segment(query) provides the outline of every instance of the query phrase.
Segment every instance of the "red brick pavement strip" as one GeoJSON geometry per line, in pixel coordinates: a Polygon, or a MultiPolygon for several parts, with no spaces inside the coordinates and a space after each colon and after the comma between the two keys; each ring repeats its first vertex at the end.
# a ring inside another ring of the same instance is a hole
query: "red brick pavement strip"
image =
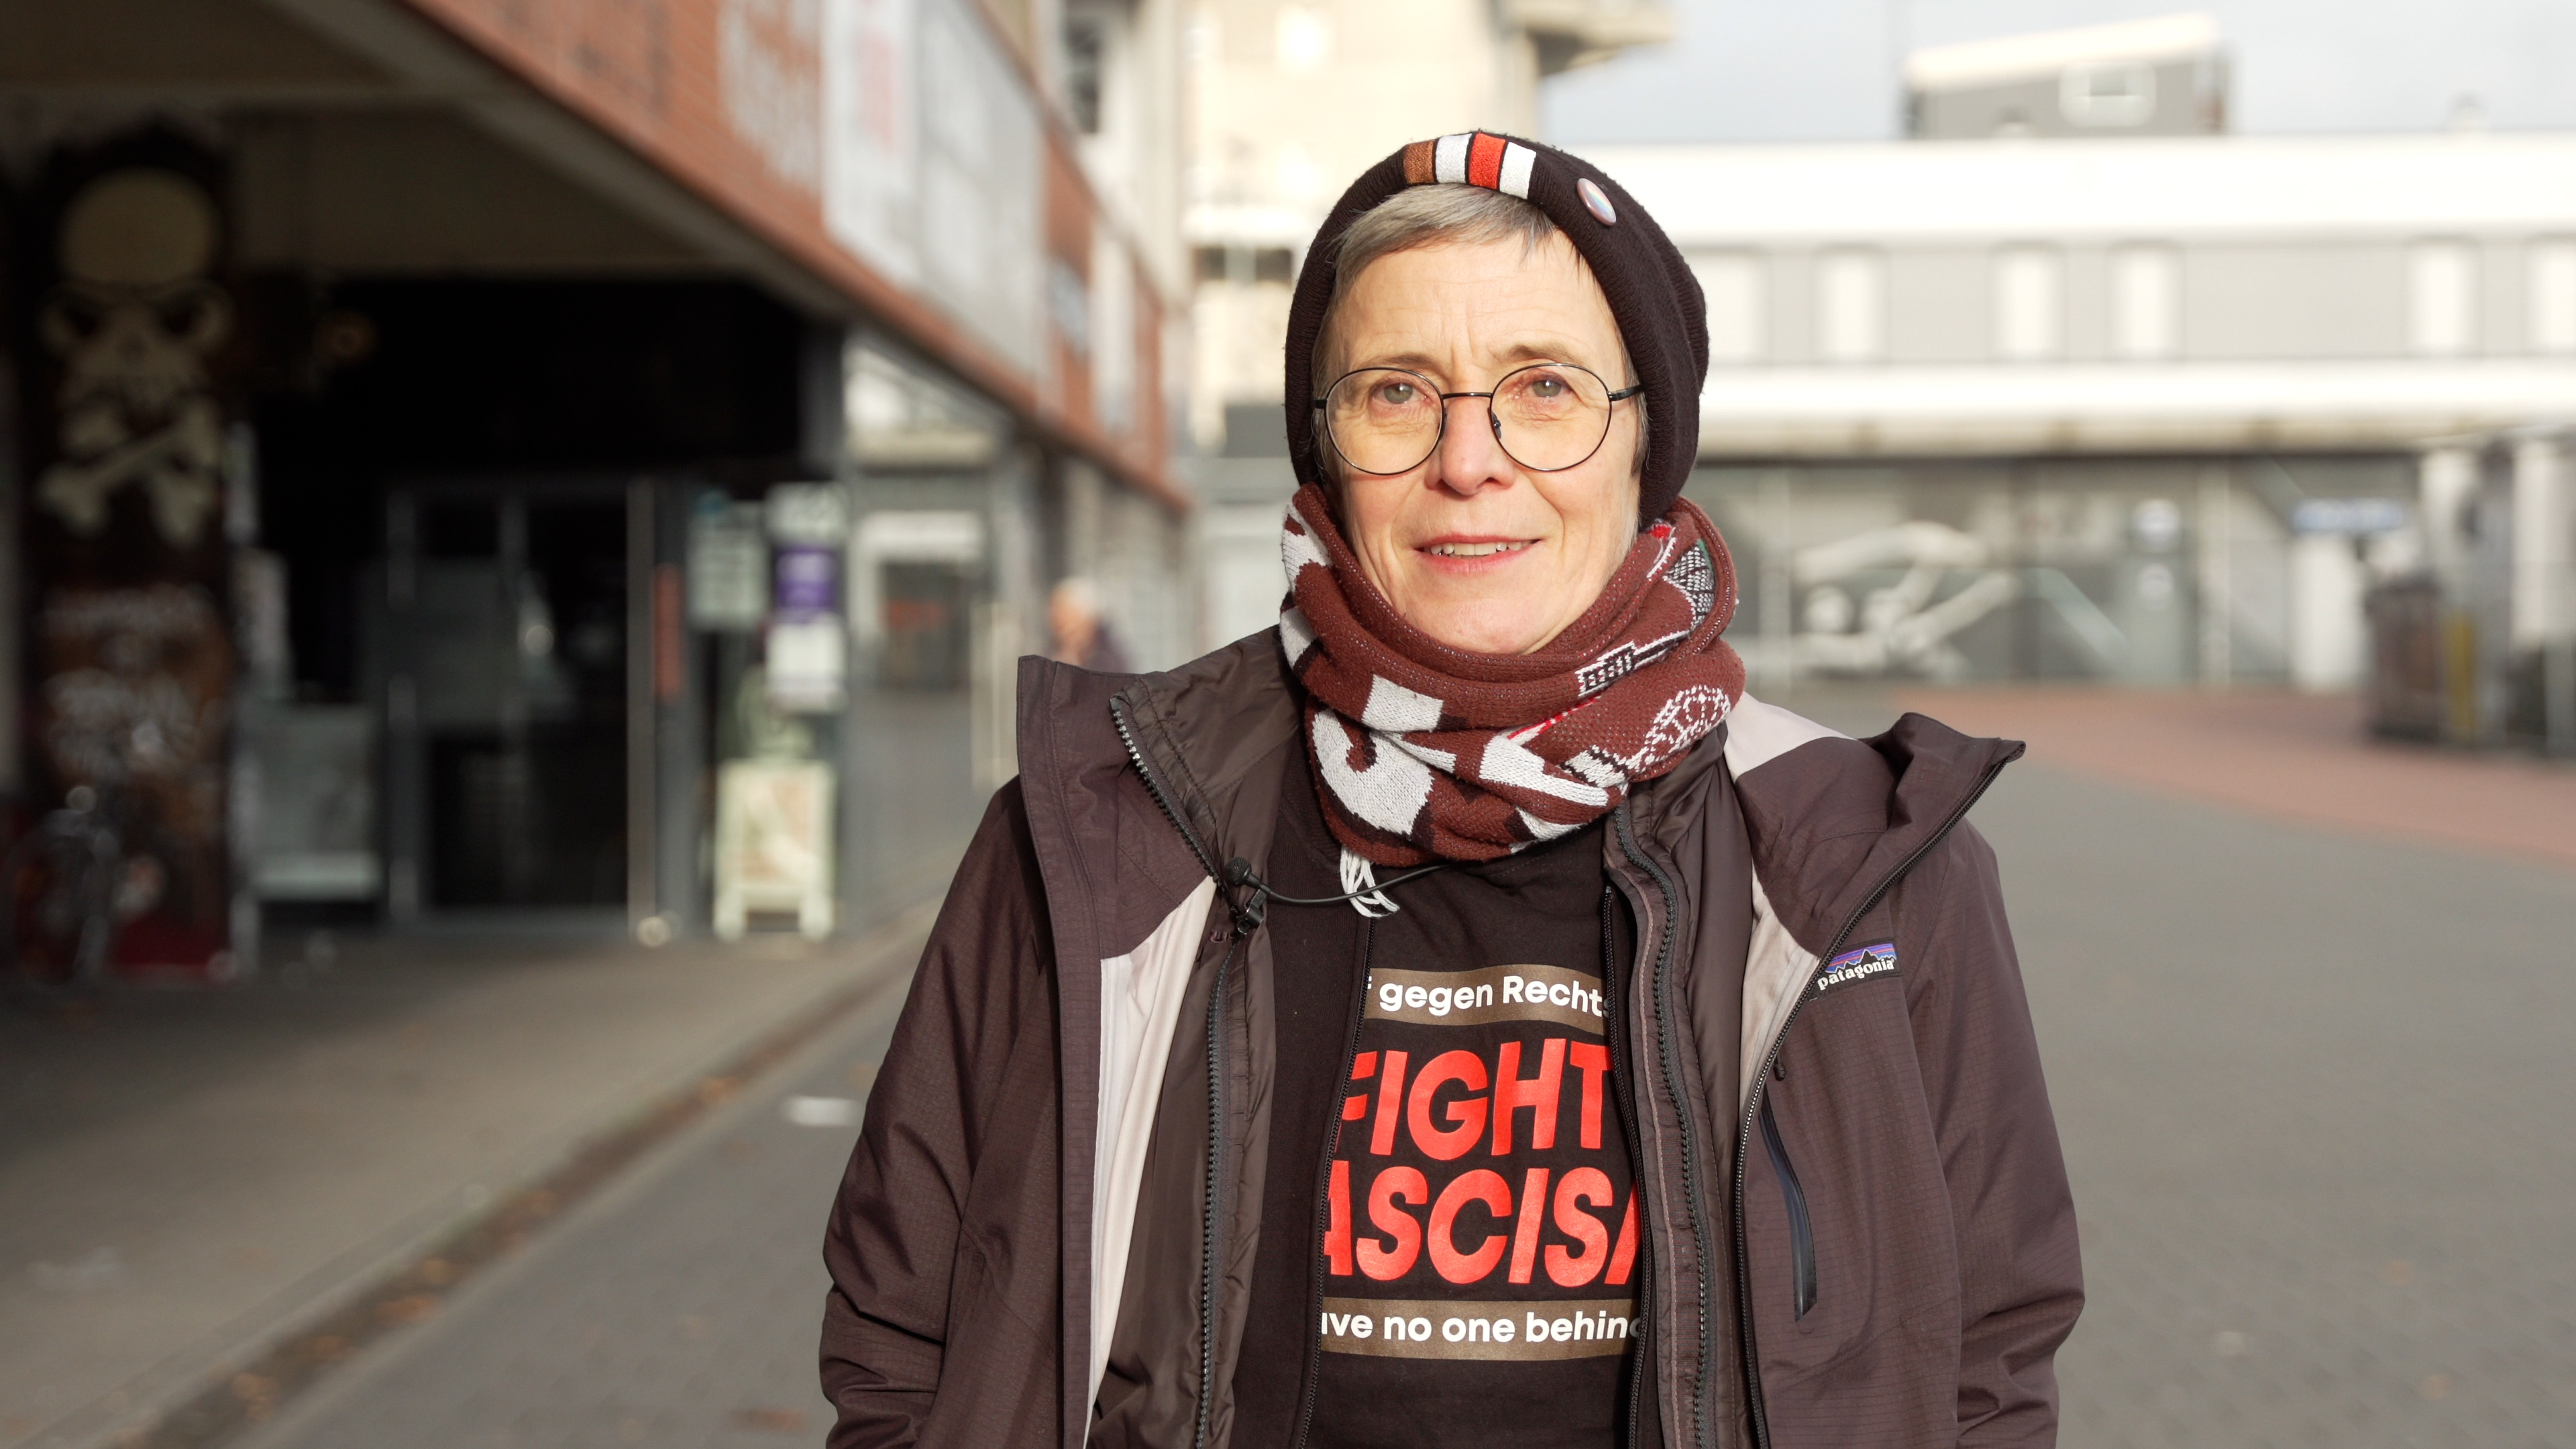
{"type": "Polygon", "coordinates": [[[2216,693],[2031,688],[1905,691],[1901,702],[1968,733],[2026,739],[2032,760],[2265,814],[2356,833],[2431,842],[2482,853],[2576,868],[2576,768],[2510,755],[2489,755],[2371,738],[2364,730],[2360,703],[2350,696],[2309,696],[2275,691],[2216,693]]]}

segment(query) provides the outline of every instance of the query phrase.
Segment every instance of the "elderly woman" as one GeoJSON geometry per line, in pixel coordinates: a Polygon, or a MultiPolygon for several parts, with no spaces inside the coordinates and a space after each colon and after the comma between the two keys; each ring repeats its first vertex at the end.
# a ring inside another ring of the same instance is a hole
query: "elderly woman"
{"type": "Polygon", "coordinates": [[[1751,700],[1724,634],[1736,597],[1726,546],[1680,489],[1692,464],[1706,347],[1699,290],[1660,228],[1613,182],[1564,152],[1483,133],[1411,145],[1359,179],[1325,224],[1298,285],[1287,349],[1288,442],[1301,482],[1282,532],[1291,591],[1278,626],[1167,674],[1111,677],[1035,660],[1023,665],[1018,780],[998,793],[947,900],[879,1076],[831,1223],[822,1368],[840,1445],[1472,1446],[2049,1444],[2057,1415],[2052,1359],[2081,1306],[2074,1220],[1990,852],[1961,819],[2018,745],[1965,738],[1917,715],[1862,743],[1751,700]]]}

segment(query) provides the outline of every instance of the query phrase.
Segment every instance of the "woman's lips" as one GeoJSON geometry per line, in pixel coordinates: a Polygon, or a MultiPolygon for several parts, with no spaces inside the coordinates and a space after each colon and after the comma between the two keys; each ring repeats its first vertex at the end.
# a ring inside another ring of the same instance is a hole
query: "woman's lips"
{"type": "Polygon", "coordinates": [[[1504,568],[1535,545],[1539,540],[1527,538],[1453,537],[1435,539],[1416,545],[1415,552],[1435,571],[1446,574],[1478,574],[1504,568]]]}

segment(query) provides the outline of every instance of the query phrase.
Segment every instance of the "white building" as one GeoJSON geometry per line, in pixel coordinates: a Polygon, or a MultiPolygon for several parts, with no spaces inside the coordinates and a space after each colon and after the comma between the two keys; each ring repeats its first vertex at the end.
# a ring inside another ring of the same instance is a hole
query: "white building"
{"type": "MultiPolygon", "coordinates": [[[[1773,688],[1803,673],[2351,687],[2368,669],[2363,596],[2375,582],[2430,574],[2443,581],[2436,621],[2441,733],[2479,739],[2535,729],[2547,650],[2576,635],[2576,590],[2559,578],[2576,552],[2560,429],[2576,419],[2576,134],[2247,137],[2224,135],[2226,55],[2207,17],[2188,16],[1921,51],[1906,66],[1910,117],[1920,139],[1882,144],[1603,146],[1585,152],[1638,196],[1690,258],[1706,295],[1712,351],[1693,487],[1732,539],[1746,596],[1733,636],[1773,688]]],[[[1269,552],[1285,470],[1279,443],[1277,340],[1298,253],[1326,198],[1279,189],[1287,151],[1236,135],[1257,78],[1201,28],[1189,229],[1199,254],[1193,424],[1218,457],[1201,460],[1209,632],[1220,639],[1266,623],[1281,584],[1269,552]]],[[[1329,174],[1349,174],[1403,138],[1484,121],[1463,95],[1363,138],[1328,118],[1375,112],[1367,96],[1424,97],[1372,72],[1314,72],[1293,145],[1346,141],[1329,174]]],[[[1307,13],[1290,7],[1265,43],[1283,65],[1307,13]]],[[[2576,657],[2566,658],[2566,725],[2576,744],[2576,657]]]]}
{"type": "Polygon", "coordinates": [[[1701,481],[1693,487],[1729,527],[1748,586],[1744,630],[1766,669],[2159,680],[2285,677],[2320,688],[2357,682],[2365,664],[2360,595],[2371,573],[2409,569],[2421,550],[2404,508],[2338,506],[2418,495],[2418,456],[2439,439],[2576,417],[2576,135],[2470,135],[1916,142],[1879,145],[1597,148],[1588,154],[1638,195],[1690,257],[1708,296],[1714,365],[1702,400],[1701,481]]]}
{"type": "Polygon", "coordinates": [[[1907,135],[1920,139],[1968,139],[2011,136],[2205,135],[2226,131],[2227,58],[2215,19],[2203,13],[2188,13],[1930,48],[1909,55],[1905,66],[1907,135]]]}

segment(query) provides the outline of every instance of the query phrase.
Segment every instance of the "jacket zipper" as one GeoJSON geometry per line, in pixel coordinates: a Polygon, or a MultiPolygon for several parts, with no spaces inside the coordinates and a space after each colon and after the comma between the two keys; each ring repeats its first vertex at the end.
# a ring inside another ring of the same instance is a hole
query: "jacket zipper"
{"type": "Polygon", "coordinates": [[[1216,1358],[1217,1288],[1222,1239],[1224,1127],[1222,1028],[1224,998],[1236,944],[1230,940],[1216,970],[1208,1012],[1209,1151],[1206,1170],[1202,1243],[1201,1384],[1192,1449],[1202,1449],[1208,1442],[1214,1395],[1213,1378],[1216,1358]]]}
{"type": "MultiPolygon", "coordinates": [[[[1374,920],[1363,918],[1359,994],[1352,1004],[1351,1024],[1345,1045],[1337,1092],[1347,1093],[1365,1018],[1367,987],[1372,967],[1374,920]]],[[[1293,1449],[1305,1449],[1320,1385],[1320,1332],[1308,1336],[1309,1347],[1300,1406],[1291,1443],[1293,1449]]],[[[1329,1202],[1331,1173],[1343,1124],[1337,1109],[1332,1119],[1318,1173],[1315,1203],[1318,1222],[1329,1228],[1329,1202]]],[[[1324,1267],[1319,1243],[1313,1265],[1308,1324],[1320,1326],[1321,1302],[1324,1296],[1324,1267]]]]}
{"type": "MultiPolygon", "coordinates": [[[[1258,923],[1231,900],[1226,902],[1235,925],[1216,970],[1207,1017],[1209,1144],[1204,1184],[1202,1229],[1201,1378],[1192,1449],[1203,1449],[1209,1439],[1214,1391],[1217,1286],[1222,1236],[1224,1137],[1223,1010],[1236,944],[1258,923]]],[[[1194,854],[1211,879],[1225,884],[1211,853],[1187,826],[1137,742],[1124,703],[1113,696],[1109,707],[1115,729],[1148,793],[1194,854]]]]}
{"type": "MultiPolygon", "coordinates": [[[[1626,1009],[1619,983],[1631,964],[1618,961],[1612,911],[1620,906],[1616,886],[1604,883],[1601,923],[1606,1040],[1612,1055],[1612,1075],[1622,1088],[1612,1096],[1619,1107],[1620,1128],[1630,1154],[1632,1196],[1640,1191],[1644,1182],[1642,1137],[1634,1106],[1627,1098],[1626,1084],[1634,1079],[1633,1045],[1629,1042],[1626,1009]]],[[[1631,1449],[1641,1442],[1640,1414],[1645,1384],[1654,1371],[1649,1346],[1641,1346],[1631,1352],[1626,1440],[1631,1449]]],[[[1638,1307],[1633,1317],[1642,1325],[1652,1323],[1652,1232],[1641,1223],[1639,1263],[1633,1280],[1637,1285],[1638,1307]]]]}
{"type": "MultiPolygon", "coordinates": [[[[1750,1139],[1767,1112],[1766,1089],[1779,1061],[1789,1033],[1807,998],[1803,988],[1772,1039],[1744,1110],[1732,1190],[1733,1230],[1736,1251],[1738,1312],[1750,1416],[1757,1449],[1769,1449],[1770,1438],[1760,1379],[1750,1274],[1749,1236],[1743,1219],[1750,1139]]],[[[2009,761],[1999,759],[1986,767],[1971,790],[1947,815],[1936,830],[1884,876],[1846,918],[1817,963],[1818,972],[1841,951],[1858,924],[1911,869],[1955,828],[2009,761]]]]}
{"type": "Polygon", "coordinates": [[[1760,1109],[1760,1124],[1765,1146],[1782,1191],[1791,1237],[1794,1320],[1801,1320],[1812,1307],[1817,1295],[1817,1271],[1812,1225],[1804,1192],[1779,1132],[1770,1101],[1766,1098],[1760,1109]]]}
{"type": "Polygon", "coordinates": [[[1678,890],[1660,867],[1645,855],[1634,838],[1630,804],[1624,801],[1611,814],[1624,853],[1652,878],[1665,903],[1664,916],[1656,950],[1654,970],[1658,1057],[1668,1093],[1673,1099],[1680,1138],[1684,1196],[1691,1218],[1691,1228],[1702,1255],[1702,1267],[1697,1276],[1697,1304],[1699,1323],[1698,1366],[1692,1386],[1692,1444],[1703,1445],[1709,1442],[1706,1402],[1715,1331],[1706,1260],[1711,1233],[1697,1184],[1697,1126],[1672,1042],[1670,966],[1677,921],[1678,890]]]}
{"type": "Polygon", "coordinates": [[[1149,795],[1183,839],[1211,879],[1224,885],[1224,875],[1215,862],[1209,849],[1202,844],[1183,820],[1137,742],[1125,706],[1120,699],[1113,697],[1109,706],[1115,728],[1149,795]]]}

